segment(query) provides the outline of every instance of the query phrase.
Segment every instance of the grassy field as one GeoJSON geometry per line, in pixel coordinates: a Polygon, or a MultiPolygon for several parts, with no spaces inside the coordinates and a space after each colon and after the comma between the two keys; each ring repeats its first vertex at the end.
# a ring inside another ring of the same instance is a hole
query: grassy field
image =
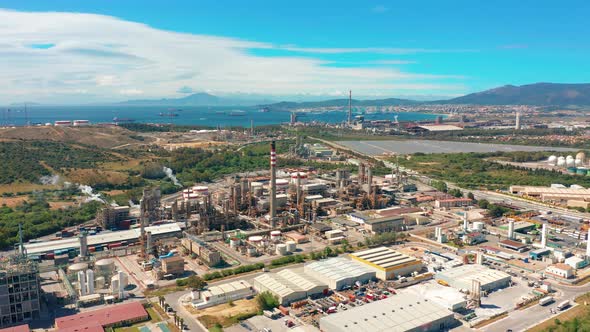
{"type": "Polygon", "coordinates": [[[211,329],[217,324],[226,327],[233,325],[239,322],[240,320],[254,316],[258,313],[259,309],[255,299],[249,300],[236,300],[233,305],[225,304],[220,305],[203,309],[204,310],[195,310],[191,308],[187,308],[206,328],[211,329]]]}

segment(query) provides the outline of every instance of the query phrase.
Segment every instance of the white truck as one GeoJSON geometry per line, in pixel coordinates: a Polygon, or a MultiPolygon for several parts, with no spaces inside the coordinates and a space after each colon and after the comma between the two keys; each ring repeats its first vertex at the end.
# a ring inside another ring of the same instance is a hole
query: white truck
{"type": "Polygon", "coordinates": [[[553,302],[554,302],[554,298],[552,297],[545,297],[539,300],[539,305],[544,306],[553,302]]]}
{"type": "Polygon", "coordinates": [[[562,302],[557,306],[557,309],[561,311],[570,306],[570,302],[571,301],[567,300],[562,302]]]}

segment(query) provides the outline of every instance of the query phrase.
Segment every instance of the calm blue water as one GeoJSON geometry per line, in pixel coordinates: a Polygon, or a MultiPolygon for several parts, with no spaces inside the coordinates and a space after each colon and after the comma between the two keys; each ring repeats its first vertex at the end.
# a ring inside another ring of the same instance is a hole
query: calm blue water
{"type": "MultiPolygon", "coordinates": [[[[27,109],[29,123],[53,123],[58,120],[88,120],[92,123],[111,123],[115,117],[132,119],[140,123],[167,123],[180,125],[219,126],[223,127],[232,126],[240,126],[249,127],[252,119],[255,126],[270,125],[288,122],[290,118],[290,113],[277,111],[261,112],[258,108],[250,107],[183,107],[178,111],[174,111],[180,116],[174,117],[159,116],[160,113],[169,113],[170,108],[161,106],[122,106],[118,107],[110,106],[66,106],[58,107],[38,106],[27,109]],[[232,112],[244,115],[240,116],[231,116],[232,112]]],[[[299,113],[298,121],[305,122],[310,122],[314,121],[332,123],[338,123],[346,121],[347,111],[331,111],[329,112],[317,112],[299,113]]],[[[0,109],[0,125],[22,125],[26,123],[25,111],[21,107],[8,110],[0,109]]],[[[398,113],[398,121],[407,121],[433,120],[437,115],[420,113],[398,113]]],[[[368,113],[364,115],[366,120],[394,120],[395,113],[368,113]]],[[[360,115],[362,111],[358,111],[353,115],[360,115]]]]}

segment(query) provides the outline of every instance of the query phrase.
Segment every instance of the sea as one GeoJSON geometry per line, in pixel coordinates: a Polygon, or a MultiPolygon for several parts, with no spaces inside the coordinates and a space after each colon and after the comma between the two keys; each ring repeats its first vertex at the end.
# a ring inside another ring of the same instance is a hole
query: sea
{"type": "MultiPolygon", "coordinates": [[[[265,112],[256,107],[204,107],[200,106],[173,108],[162,106],[35,106],[27,108],[26,113],[24,107],[17,107],[9,109],[0,108],[0,126],[20,126],[28,124],[43,124],[66,120],[87,120],[92,124],[122,122],[150,123],[161,124],[188,125],[210,127],[249,127],[251,123],[255,126],[273,125],[289,122],[290,118],[290,112],[284,111],[269,111],[265,112]],[[169,116],[173,113],[177,116],[169,116]]],[[[438,116],[434,114],[405,112],[400,113],[384,112],[368,112],[358,107],[353,113],[353,116],[363,115],[365,120],[395,120],[396,116],[399,122],[433,120],[438,116]]],[[[347,110],[320,110],[316,111],[297,112],[297,121],[304,122],[342,123],[347,120],[347,110]]]]}

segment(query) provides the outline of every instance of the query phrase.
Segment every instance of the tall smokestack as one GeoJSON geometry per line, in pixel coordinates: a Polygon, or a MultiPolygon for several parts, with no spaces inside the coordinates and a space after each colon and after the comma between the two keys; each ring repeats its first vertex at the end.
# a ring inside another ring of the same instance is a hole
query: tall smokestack
{"type": "Polygon", "coordinates": [[[544,225],[543,223],[542,227],[541,242],[541,246],[542,248],[546,248],[547,229],[546,224],[545,223],[544,225]]]}
{"type": "Polygon", "coordinates": [[[508,238],[510,239],[514,239],[514,220],[509,220],[508,231],[508,238]]]}
{"type": "Polygon", "coordinates": [[[467,211],[464,211],[463,214],[463,229],[464,231],[468,231],[469,224],[468,219],[467,211]]]}
{"type": "Polygon", "coordinates": [[[349,97],[348,114],[348,120],[347,118],[348,125],[351,125],[352,123],[352,97],[351,90],[349,90],[349,97]]]}
{"type": "Polygon", "coordinates": [[[515,124],[515,128],[516,130],[520,130],[521,128],[521,115],[520,111],[517,111],[516,113],[515,124]]]}
{"type": "Polygon", "coordinates": [[[270,182],[270,210],[269,214],[270,218],[270,224],[273,229],[276,225],[276,166],[276,148],[275,141],[272,141],[270,145],[270,171],[271,175],[270,182]]]}

